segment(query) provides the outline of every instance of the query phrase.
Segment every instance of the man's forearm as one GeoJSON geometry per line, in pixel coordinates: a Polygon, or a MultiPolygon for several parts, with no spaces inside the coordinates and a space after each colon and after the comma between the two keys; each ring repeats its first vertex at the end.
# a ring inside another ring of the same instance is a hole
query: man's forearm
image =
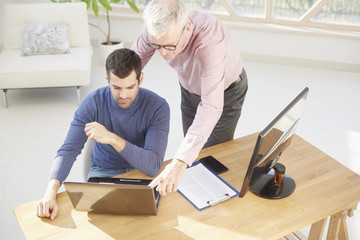
{"type": "Polygon", "coordinates": [[[107,130],[105,126],[102,125],[97,122],[90,122],[92,123],[87,123],[84,130],[87,136],[91,139],[103,144],[107,144],[112,146],[118,153],[122,152],[125,146],[126,141],[119,136],[114,133],[107,130]]]}

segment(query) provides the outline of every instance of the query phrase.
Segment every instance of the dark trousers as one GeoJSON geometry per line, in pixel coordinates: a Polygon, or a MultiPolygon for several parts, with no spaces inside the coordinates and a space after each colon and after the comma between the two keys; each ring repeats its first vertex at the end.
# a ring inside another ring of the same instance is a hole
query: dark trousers
{"type": "MultiPolygon", "coordinates": [[[[247,91],[248,87],[246,71],[243,69],[238,79],[227,88],[224,92],[224,105],[222,114],[211,134],[208,140],[204,146],[204,148],[208,147],[234,139],[234,134],[238,121],[240,117],[242,108],[247,91]]],[[[185,136],[194,119],[196,112],[198,106],[201,100],[201,96],[191,93],[185,89],[181,85],[181,101],[182,119],[184,136],[185,136]]]]}

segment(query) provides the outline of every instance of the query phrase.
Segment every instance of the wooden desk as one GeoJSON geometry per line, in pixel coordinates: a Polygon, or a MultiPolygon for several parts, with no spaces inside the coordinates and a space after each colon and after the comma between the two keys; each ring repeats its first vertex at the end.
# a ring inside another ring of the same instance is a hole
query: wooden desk
{"type": "MultiPolygon", "coordinates": [[[[289,148],[285,152],[280,160],[287,168],[287,173],[295,179],[297,186],[295,192],[287,198],[279,200],[270,200],[261,198],[249,192],[242,198],[234,198],[203,211],[198,211],[178,193],[172,193],[162,198],[157,216],[122,216],[89,214],[85,212],[78,212],[74,210],[68,197],[65,192],[58,194],[57,199],[60,208],[58,217],[54,220],[36,218],[33,208],[35,201],[15,207],[14,211],[23,231],[28,239],[170,239],[248,239],[253,240],[278,239],[306,226],[312,224],[309,239],[321,239],[327,217],[331,216],[328,239],[335,239],[338,233],[346,239],[347,231],[345,219],[351,212],[360,200],[360,176],[350,170],[299,137],[295,136],[289,148]]],[[[236,188],[240,190],[256,140],[257,134],[253,134],[226,143],[202,150],[200,157],[211,155],[223,162],[229,168],[228,172],[221,174],[223,178],[236,188]]],[[[146,178],[145,174],[135,171],[124,175],[128,177],[146,178]]]]}

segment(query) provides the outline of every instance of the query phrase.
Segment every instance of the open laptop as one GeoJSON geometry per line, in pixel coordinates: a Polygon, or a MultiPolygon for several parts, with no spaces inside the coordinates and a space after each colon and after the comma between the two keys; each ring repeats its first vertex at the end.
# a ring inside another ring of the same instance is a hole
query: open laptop
{"type": "Polygon", "coordinates": [[[90,178],[88,182],[64,182],[64,186],[75,209],[79,211],[87,211],[91,213],[108,214],[133,215],[157,215],[158,207],[160,200],[160,194],[154,189],[148,186],[151,180],[137,179],[113,178],[90,178]]]}

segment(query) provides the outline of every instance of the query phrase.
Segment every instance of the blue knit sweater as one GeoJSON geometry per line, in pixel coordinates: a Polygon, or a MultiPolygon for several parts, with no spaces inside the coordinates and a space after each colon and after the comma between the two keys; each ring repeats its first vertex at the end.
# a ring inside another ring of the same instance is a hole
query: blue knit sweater
{"type": "Polygon", "coordinates": [[[50,174],[50,179],[57,179],[62,183],[68,175],[76,158],[81,152],[88,138],[84,132],[85,124],[95,121],[105,126],[107,130],[116,134],[126,141],[125,147],[121,153],[118,153],[112,146],[95,142],[93,151],[91,155],[92,165],[113,169],[124,168],[135,168],[153,177],[158,173],[161,168],[166,149],[168,139],[170,115],[169,105],[165,100],[154,93],[141,87],[135,99],[129,108],[123,109],[119,107],[113,98],[109,86],[98,89],[87,96],[76,111],[65,141],[57,153],[50,174]]]}

